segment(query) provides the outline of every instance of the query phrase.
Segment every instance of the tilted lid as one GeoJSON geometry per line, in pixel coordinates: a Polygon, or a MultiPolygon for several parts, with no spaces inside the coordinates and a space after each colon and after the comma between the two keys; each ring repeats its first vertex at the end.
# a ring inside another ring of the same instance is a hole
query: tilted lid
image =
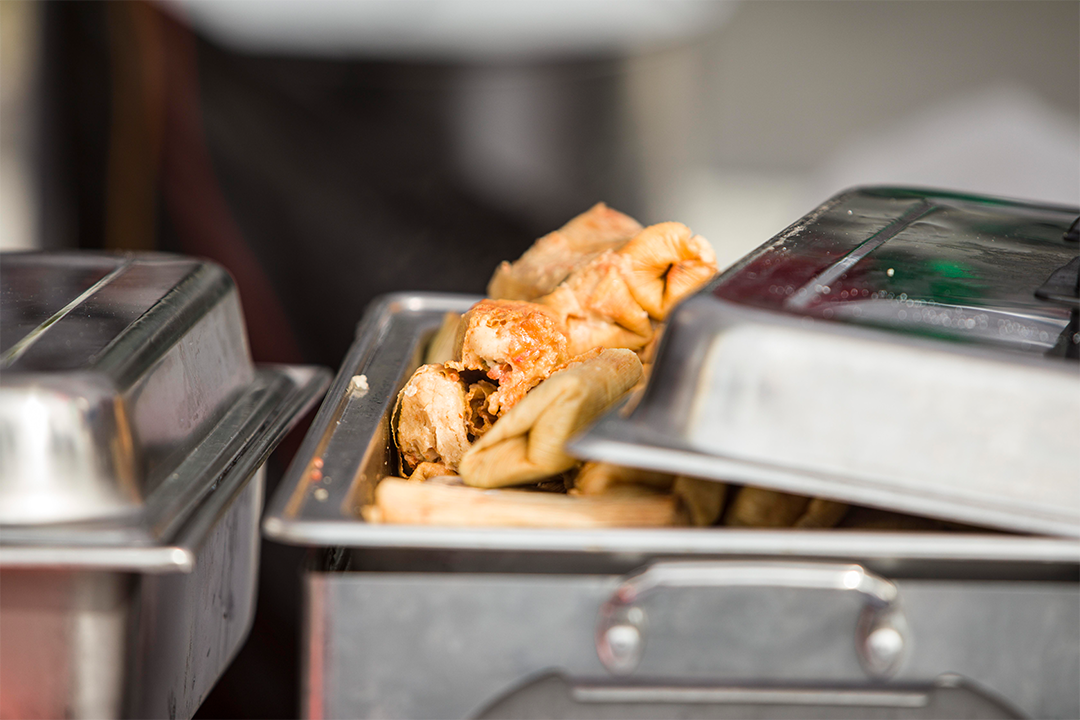
{"type": "Polygon", "coordinates": [[[673,312],[645,395],[634,410],[611,413],[571,445],[578,456],[763,486],[982,525],[1022,531],[1080,535],[1080,371],[1077,362],[1076,242],[1066,235],[1080,210],[948,193],[898,188],[861,188],[833,198],[751,254],[673,312]]]}
{"type": "Polygon", "coordinates": [[[325,373],[297,368],[257,368],[252,364],[236,287],[226,272],[212,263],[161,254],[11,253],[0,259],[0,514],[4,546],[150,545],[164,540],[182,525],[240,457],[255,445],[274,445],[294,416],[325,382],[325,373]]]}

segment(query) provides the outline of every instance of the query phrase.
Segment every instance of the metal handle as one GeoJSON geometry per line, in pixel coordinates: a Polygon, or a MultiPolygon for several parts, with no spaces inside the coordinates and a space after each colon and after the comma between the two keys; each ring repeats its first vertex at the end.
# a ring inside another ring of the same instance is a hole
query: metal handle
{"type": "Polygon", "coordinates": [[[862,668],[873,677],[882,678],[891,676],[899,666],[906,642],[906,624],[896,605],[897,590],[895,585],[855,564],[799,563],[789,562],[691,561],[687,562],[659,562],[626,579],[601,608],[595,636],[598,655],[605,667],[614,674],[629,674],[639,664],[644,647],[645,611],[641,605],[645,599],[658,591],[670,588],[745,587],[821,589],[859,593],[865,602],[856,627],[856,649],[862,668]]]}

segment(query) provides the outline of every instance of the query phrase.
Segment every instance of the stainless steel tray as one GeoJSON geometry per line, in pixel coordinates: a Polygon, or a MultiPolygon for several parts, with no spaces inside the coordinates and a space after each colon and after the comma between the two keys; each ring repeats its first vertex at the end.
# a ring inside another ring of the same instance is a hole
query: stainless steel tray
{"type": "Polygon", "coordinates": [[[397,392],[419,364],[426,341],[440,324],[445,312],[463,312],[479,298],[471,296],[420,293],[386,295],[371,306],[358,329],[357,339],[344,361],[294,461],[269,504],[263,525],[265,535],[282,542],[307,546],[399,549],[559,553],[562,567],[569,567],[566,555],[600,555],[640,562],[645,557],[680,555],[726,555],[791,556],[890,561],[948,560],[1061,563],[1072,567],[1080,558],[1080,543],[1071,540],[998,534],[881,532],[850,530],[832,532],[746,530],[730,528],[672,529],[544,530],[505,528],[462,528],[369,524],[360,518],[359,509],[371,496],[375,482],[396,470],[388,444],[389,416],[397,392]]]}
{"type": "Polygon", "coordinates": [[[191,555],[173,542],[205,501],[219,502],[228,478],[253,474],[302,411],[314,402],[327,380],[321,368],[252,365],[235,284],[220,267],[191,259],[159,254],[15,253],[3,257],[3,376],[0,382],[0,525],[3,529],[0,559],[4,565],[52,563],[184,568],[191,555]]]}
{"type": "Polygon", "coordinates": [[[1080,373],[1076,363],[1057,356],[1064,346],[1076,345],[1076,311],[1039,294],[1049,277],[1071,266],[1075,285],[1077,244],[1062,237],[1080,210],[929,191],[869,187],[835,197],[758,249],[672,313],[646,394],[632,413],[612,412],[570,446],[581,457],[762,486],[1006,530],[1080,537],[1080,373]]]}
{"type": "Polygon", "coordinates": [[[235,286],[223,269],[205,262],[161,254],[5,253],[0,264],[0,364],[0,635],[1,717],[191,717],[250,631],[255,603],[265,459],[325,387],[329,374],[321,368],[253,365],[235,286]]]}

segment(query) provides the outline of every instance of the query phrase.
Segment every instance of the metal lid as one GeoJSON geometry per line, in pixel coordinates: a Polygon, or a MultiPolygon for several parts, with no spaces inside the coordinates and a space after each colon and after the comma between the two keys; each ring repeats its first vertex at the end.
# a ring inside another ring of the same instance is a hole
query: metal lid
{"type": "Polygon", "coordinates": [[[115,546],[123,547],[160,545],[176,533],[229,473],[257,458],[259,465],[302,410],[313,401],[326,384],[327,372],[309,368],[255,367],[251,361],[238,295],[230,276],[214,264],[160,254],[18,253],[3,255],[0,274],[0,508],[5,563],[18,562],[12,548],[115,546]]]}
{"type": "Polygon", "coordinates": [[[672,314],[647,392],[633,412],[615,411],[570,445],[578,456],[763,486],[1003,529],[1080,536],[1080,366],[1068,359],[1077,338],[1076,309],[1043,286],[1077,257],[1077,245],[1064,236],[1080,210],[923,190],[864,187],[833,198],[737,264],[672,314]]]}

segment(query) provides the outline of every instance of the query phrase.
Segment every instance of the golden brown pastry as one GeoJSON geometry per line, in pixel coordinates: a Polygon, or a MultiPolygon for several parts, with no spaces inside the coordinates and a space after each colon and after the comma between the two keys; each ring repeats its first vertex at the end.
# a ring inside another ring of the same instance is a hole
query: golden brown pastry
{"type": "Polygon", "coordinates": [[[462,316],[455,346],[455,361],[446,364],[459,371],[480,370],[498,386],[486,399],[486,410],[493,416],[498,416],[512,407],[532,388],[569,359],[566,338],[560,330],[555,316],[548,308],[534,303],[499,300],[482,300],[462,316]]]}
{"type": "Polygon", "coordinates": [[[574,218],[561,228],[539,239],[513,264],[504,261],[497,269],[488,285],[488,294],[492,299],[533,300],[549,293],[570,274],[573,269],[606,249],[617,247],[641,231],[642,226],[634,219],[608,207],[603,203],[599,203],[574,218]]]}
{"type": "Polygon", "coordinates": [[[423,462],[441,463],[455,469],[470,444],[467,422],[469,412],[466,400],[467,387],[457,372],[438,363],[419,367],[398,395],[395,428],[395,438],[404,461],[412,468],[423,462]]]}
{"type": "Polygon", "coordinates": [[[571,363],[541,383],[495,423],[493,427],[466,452],[458,469],[465,483],[477,487],[500,487],[525,483],[561,473],[573,467],[576,461],[564,451],[564,445],[573,433],[597,417],[637,381],[641,374],[641,364],[634,352],[623,349],[607,349],[582,362],[571,363]]]}

